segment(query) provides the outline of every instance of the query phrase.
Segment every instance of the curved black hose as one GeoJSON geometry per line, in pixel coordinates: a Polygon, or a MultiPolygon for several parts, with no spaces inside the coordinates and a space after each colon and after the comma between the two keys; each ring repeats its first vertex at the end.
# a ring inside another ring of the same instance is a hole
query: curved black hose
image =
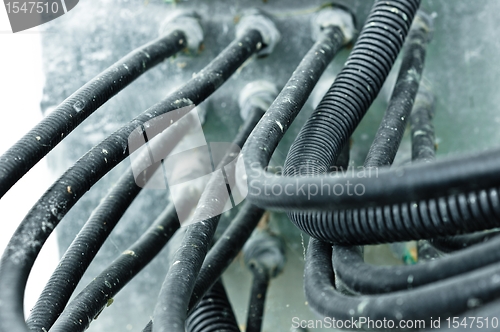
{"type": "Polygon", "coordinates": [[[269,151],[273,152],[275,128],[273,131],[271,120],[276,127],[276,121],[285,121],[284,113],[268,113],[264,121],[259,124],[253,140],[244,149],[246,167],[252,170],[248,178],[249,190],[247,198],[257,206],[278,211],[303,210],[327,210],[334,206],[340,209],[384,207],[383,213],[390,213],[393,208],[396,214],[408,214],[410,209],[420,207],[426,210],[427,202],[431,203],[432,217],[441,212],[446,220],[451,220],[446,209],[441,209],[448,200],[450,205],[456,205],[459,199],[462,209],[463,217],[453,214],[453,221],[458,219],[463,226],[473,217],[483,221],[485,215],[491,216],[490,225],[480,222],[475,225],[467,224],[470,232],[481,229],[494,227],[494,223],[498,218],[498,193],[497,188],[500,184],[500,178],[496,176],[500,170],[500,149],[472,154],[462,157],[448,157],[432,163],[418,163],[389,170],[385,168],[377,171],[371,178],[366,174],[331,174],[312,177],[285,177],[267,172],[263,165],[269,161],[261,162],[255,159],[267,160],[269,151]],[[337,187],[358,189],[362,193],[348,195],[344,188],[344,195],[340,195],[333,190],[324,190],[320,196],[322,186],[332,188],[337,187]],[[263,132],[273,132],[273,135],[266,135],[266,142],[257,140],[256,136],[264,137],[263,132]],[[279,188],[272,191],[273,186],[279,188]],[[411,205],[406,202],[416,202],[411,205]],[[278,191],[282,187],[282,194],[278,191]]]}
{"type": "MultiPolygon", "coordinates": [[[[41,248],[53,229],[67,212],[88,189],[129,154],[128,139],[140,138],[144,133],[135,129],[151,119],[167,112],[182,113],[182,107],[199,104],[224,83],[231,74],[262,45],[262,36],[257,30],[249,30],[237,38],[205,68],[183,86],[155,105],[144,112],[89,151],[50,188],[30,211],[14,234],[7,247],[0,263],[0,330],[27,331],[23,315],[23,296],[28,274],[41,248]],[[66,189],[69,185],[72,189],[70,194],[66,189]]],[[[162,128],[156,128],[154,120],[150,126],[151,132],[161,132],[162,128]]]]}
{"type": "Polygon", "coordinates": [[[346,320],[357,319],[364,317],[374,320],[392,320],[396,323],[402,320],[422,320],[427,321],[432,317],[456,316],[468,310],[475,303],[486,303],[500,297],[500,283],[492,282],[492,276],[500,274],[500,264],[494,264],[456,276],[411,290],[397,291],[392,293],[373,296],[365,295],[355,297],[343,295],[334,288],[335,280],[331,258],[332,252],[330,244],[311,238],[308,247],[304,277],[306,299],[311,307],[320,314],[329,317],[346,320]]]}
{"type": "Polygon", "coordinates": [[[188,308],[188,315],[203,297],[205,293],[209,290],[235,258],[256,227],[264,212],[265,211],[247,202],[246,201],[234,219],[226,230],[209,251],[203,263],[195,283],[188,308]]]}
{"type": "Polygon", "coordinates": [[[89,116],[108,100],[119,92],[145,72],[167,58],[182,50],[186,45],[186,37],[182,31],[178,30],[155,40],[133,51],[88,82],[60,104],[55,110],[48,115],[0,157],[0,198],[28,171],[74,129],[89,116]]]}
{"type": "Polygon", "coordinates": [[[433,247],[445,253],[449,253],[460,250],[483,243],[491,240],[499,235],[500,235],[498,230],[493,231],[488,231],[473,233],[472,234],[458,235],[447,237],[442,237],[430,239],[429,242],[433,247]]]}
{"type": "Polygon", "coordinates": [[[266,296],[270,280],[268,274],[264,271],[254,271],[253,274],[253,278],[247,315],[246,332],[260,332],[261,330],[264,313],[266,296]]]}
{"type": "MultiPolygon", "coordinates": [[[[202,220],[188,226],[181,244],[174,257],[174,262],[170,267],[161,289],[155,308],[153,330],[154,332],[165,331],[172,332],[176,331],[183,332],[189,304],[195,283],[213,237],[220,217],[220,212],[226,203],[227,198],[218,187],[220,178],[212,175],[203,193],[197,208],[194,213],[193,220],[202,220]]],[[[255,107],[232,142],[241,148],[263,114],[263,110],[255,107]]],[[[235,156],[229,150],[219,164],[218,169],[232,161],[235,156]]],[[[226,174],[229,178],[234,173],[234,169],[225,167],[226,174]]]]}
{"type": "MultiPolygon", "coordinates": [[[[69,299],[86,270],[105,241],[129,206],[140,192],[142,188],[137,185],[138,180],[134,176],[132,168],[130,166],[120,178],[117,183],[101,201],[62,257],[60,262],[51,276],[41,295],[34,306],[26,323],[31,331],[38,331],[49,330],[65,307],[69,299]]],[[[155,142],[155,148],[160,148],[169,153],[190,128],[191,121],[178,121],[175,125],[170,127],[161,134],[161,139],[155,142]]],[[[143,162],[139,156],[137,162],[143,162]]],[[[148,170],[153,171],[154,166],[148,170]]],[[[136,163],[135,166],[141,167],[136,163]]]]}
{"type": "MultiPolygon", "coordinates": [[[[158,254],[171,237],[177,230],[180,226],[176,211],[177,205],[170,203],[164,211],[158,216],[154,222],[148,229],[130,248],[125,251],[105,269],[70,302],[58,318],[50,329],[50,331],[69,331],[80,332],[86,330],[92,321],[106,306],[110,300],[158,254]]],[[[192,208],[192,200],[186,199],[185,204],[192,208]]]]}
{"type": "Polygon", "coordinates": [[[223,285],[220,279],[218,279],[189,316],[186,321],[186,332],[216,332],[220,331],[235,332],[240,332],[235,316],[223,285]]]}
{"type": "Polygon", "coordinates": [[[332,250],[332,263],[337,277],[352,291],[362,294],[379,294],[417,288],[421,286],[449,278],[475,270],[500,262],[500,254],[498,250],[500,243],[500,239],[496,238],[487,242],[470,247],[453,254],[433,260],[412,265],[390,266],[377,266],[365,263],[362,254],[354,247],[334,246],[332,250]]]}

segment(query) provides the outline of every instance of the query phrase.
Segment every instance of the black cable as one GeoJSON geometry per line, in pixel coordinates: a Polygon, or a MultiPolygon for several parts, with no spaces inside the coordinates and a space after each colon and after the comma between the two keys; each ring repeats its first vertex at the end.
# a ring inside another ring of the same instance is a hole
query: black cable
{"type": "Polygon", "coordinates": [[[459,252],[432,260],[412,265],[390,266],[378,266],[365,263],[362,254],[354,247],[335,246],[332,250],[332,263],[334,267],[336,276],[352,291],[362,294],[379,294],[417,288],[421,286],[449,278],[475,270],[500,262],[500,254],[497,249],[500,245],[500,239],[496,238],[487,242],[464,249],[459,252]]]}
{"type": "Polygon", "coordinates": [[[244,246],[243,251],[245,263],[253,275],[253,279],[247,315],[247,321],[246,332],[259,332],[261,331],[264,314],[266,294],[269,286],[270,280],[282,272],[286,260],[283,241],[278,237],[269,233],[267,230],[257,230],[244,246]]]}
{"type": "Polygon", "coordinates": [[[492,283],[492,276],[500,274],[500,264],[494,264],[456,276],[410,290],[398,291],[391,293],[378,295],[346,296],[335,289],[335,278],[331,261],[332,250],[330,244],[311,238],[308,247],[304,277],[305,294],[310,307],[323,316],[346,320],[358,319],[362,317],[383,321],[394,321],[396,325],[401,320],[422,320],[428,322],[431,317],[435,318],[449,316],[456,316],[466,311],[476,303],[486,303],[498,298],[500,294],[500,283],[492,283]]]}
{"type": "MultiPolygon", "coordinates": [[[[186,330],[189,331],[240,331],[238,327],[228,299],[222,284],[220,277],[236,256],[238,254],[262,216],[264,211],[246,202],[229,226],[207,254],[195,284],[189,305],[188,317],[186,321],[186,330]],[[212,305],[212,301],[216,303],[212,305]],[[208,317],[209,321],[205,321],[208,317]]],[[[259,113],[250,111],[250,115],[259,113]]],[[[148,330],[148,325],[144,331],[152,331],[148,330]]]]}
{"type": "MultiPolygon", "coordinates": [[[[240,67],[243,62],[262,46],[262,36],[258,31],[249,29],[237,38],[205,68],[183,86],[171,94],[167,98],[148,109],[86,153],[79,161],[55,182],[30,211],[14,234],[7,247],[0,263],[0,330],[27,331],[23,315],[23,296],[28,274],[41,248],[53,229],[67,212],[90,187],[131,153],[128,146],[128,139],[141,139],[143,132],[135,129],[151,119],[167,112],[174,114],[183,114],[183,108],[199,104],[219,87],[240,67]],[[71,186],[71,193],[66,189],[71,186]]],[[[149,129],[153,132],[160,132],[164,129],[159,127],[153,120],[149,129]]]]}
{"type": "Polygon", "coordinates": [[[189,304],[188,310],[188,314],[192,311],[204,295],[213,285],[231,263],[240,251],[263,215],[264,210],[245,202],[236,216],[226,230],[209,251],[204,261],[197,278],[193,290],[189,304]]]}
{"type": "MultiPolygon", "coordinates": [[[[365,206],[356,212],[343,210],[323,213],[298,212],[292,215],[304,215],[305,223],[322,223],[319,228],[300,226],[308,233],[316,233],[316,237],[335,243],[370,243],[422,238],[488,228],[497,226],[500,215],[500,206],[497,189],[492,186],[500,183],[487,184],[498,170],[498,150],[492,157],[482,153],[480,162],[469,160],[459,167],[453,164],[464,159],[456,159],[433,164],[411,166],[393,171],[381,171],[383,180],[362,180],[351,185],[360,184],[368,194],[359,198],[341,197],[328,203],[326,198],[306,198],[312,202],[305,202],[296,196],[291,199],[278,194],[271,198],[261,195],[254,200],[261,205],[290,210],[300,208],[311,209],[331,209],[334,203],[336,208],[365,206]],[[333,224],[335,235],[324,230],[333,224]],[[454,194],[443,198],[442,194],[454,194]],[[415,202],[416,198],[425,200],[415,202]],[[474,168],[480,166],[477,173],[474,168]],[[463,192],[469,189],[473,192],[463,192]]],[[[429,316],[445,316],[462,313],[472,306],[469,301],[488,302],[500,294],[499,286],[492,279],[500,270],[497,257],[488,251],[497,251],[497,239],[463,250],[456,254],[439,260],[418,265],[398,268],[376,268],[363,263],[361,255],[352,248],[334,246],[330,263],[324,263],[330,254],[327,244],[311,239],[306,266],[306,293],[311,307],[323,314],[332,317],[348,319],[368,316],[373,319],[429,319],[429,316]],[[334,289],[334,276],[332,270],[332,261],[338,278],[354,291],[371,294],[394,292],[377,297],[372,296],[350,297],[341,294],[334,289]]],[[[209,255],[201,265],[218,222],[218,217],[205,219],[225,201],[198,212],[197,217],[204,219],[201,225],[190,226],[183,246],[170,270],[177,270],[167,277],[160,298],[166,300],[160,305],[171,304],[167,312],[169,323],[154,329],[171,332],[172,327],[181,330],[178,321],[170,319],[176,315],[182,320],[186,317],[181,309],[187,310],[196,304],[201,294],[205,294],[215,275],[227,267],[228,261],[222,261],[217,250],[213,259],[219,259],[219,266],[213,269],[208,265],[205,281],[198,281],[208,260],[209,255]],[[195,293],[198,284],[200,291],[195,293]],[[194,249],[188,246],[199,246],[194,249]]],[[[360,71],[345,69],[344,74],[338,81],[339,91],[352,96],[337,101],[342,109],[351,111],[356,108],[367,109],[366,94],[373,100],[373,86],[380,87],[384,80],[380,74],[386,70],[385,65],[393,60],[399,52],[397,33],[379,31],[385,38],[377,38],[377,34],[367,28],[365,42],[370,51],[356,53],[360,58],[353,57],[346,67],[354,63],[360,71]],[[369,56],[376,58],[371,68],[363,67],[360,59],[367,60],[369,56]],[[385,42],[385,54],[380,54],[375,50],[385,42]],[[363,79],[369,84],[368,92],[360,92],[363,88],[363,79]],[[351,78],[355,84],[349,89],[346,82],[351,78]]],[[[405,88],[399,86],[402,108],[388,108],[395,112],[383,120],[383,125],[398,132],[385,131],[379,132],[367,158],[366,166],[388,165],[392,162],[403,131],[407,112],[405,106],[410,107],[414,85],[411,81],[405,88]],[[381,144],[387,139],[398,144],[381,144]],[[399,115],[403,117],[402,121],[397,120],[399,115]],[[387,152],[387,147],[395,150],[387,152]]],[[[12,274],[5,272],[0,273],[0,289],[9,291],[7,298],[19,300],[19,296],[6,288],[8,277],[12,283],[13,276],[23,279],[28,273],[40,247],[46,239],[44,228],[32,237],[27,230],[37,222],[35,211],[31,217],[12,243],[17,252],[11,251],[7,258],[2,258],[1,271],[28,262],[12,274]],[[18,245],[23,241],[27,242],[30,249],[18,245]],[[24,260],[25,252],[32,256],[24,260]]],[[[434,140],[432,127],[425,127],[431,117],[426,108],[434,102],[429,102],[420,113],[415,112],[415,126],[412,125],[413,159],[434,160],[434,150],[430,145],[434,140]]],[[[82,303],[71,302],[68,308],[68,316],[63,319],[87,312],[85,325],[104,307],[108,298],[125,285],[119,285],[114,293],[102,292],[107,280],[102,278],[91,284],[92,292],[84,296],[82,303]],[[79,312],[81,303],[91,307],[90,311],[79,312]],[[97,305],[91,303],[99,292],[103,294],[97,305]]],[[[312,165],[313,173],[320,173],[335,162],[336,156],[348,138],[344,132],[330,137],[328,145],[324,143],[325,131],[318,135],[323,136],[322,144],[314,148],[322,150],[318,158],[311,154],[294,152],[298,159],[316,160],[312,165]],[[330,162],[324,158],[325,154],[331,154],[330,162]]],[[[408,18],[408,0],[377,2],[378,10],[371,12],[387,30],[404,25],[408,18]]],[[[301,97],[287,100],[293,111],[282,108],[278,118],[270,112],[264,122],[277,124],[283,135],[296,114],[294,108],[300,109],[301,97]],[[285,124],[281,119],[289,119],[285,124]]],[[[451,251],[464,244],[475,244],[486,239],[482,234],[431,239],[451,251]]],[[[261,319],[268,279],[263,277],[253,280],[261,296],[253,306],[256,310],[254,316],[261,319]]],[[[264,153],[271,156],[275,132],[271,130],[266,133],[268,139],[258,148],[262,151],[246,150],[255,159],[263,158],[264,153]]],[[[48,225],[52,229],[79,197],[68,204],[64,201],[60,210],[49,210],[56,217],[48,225]]],[[[345,184],[345,181],[318,176],[314,181],[309,178],[295,184],[317,185],[324,179],[329,180],[328,184],[345,184]]],[[[361,117],[345,117],[346,111],[340,117],[333,119],[334,123],[343,122],[354,129],[361,117]]],[[[13,303],[16,309],[10,311],[10,323],[19,321],[19,305],[22,312],[22,304],[18,301],[13,303]]],[[[202,321],[197,317],[200,306],[205,309],[206,299],[210,302],[211,295],[206,295],[194,310],[197,329],[202,321]]],[[[3,318],[9,316],[1,314],[6,307],[4,296],[0,295],[0,331],[3,330],[3,318]]],[[[285,188],[292,183],[290,179],[284,180],[276,177],[267,184],[275,184],[285,188]]],[[[261,321],[257,319],[248,323],[249,331],[260,330],[261,321]]],[[[308,123],[309,135],[299,135],[306,138],[301,144],[306,144],[316,133],[308,123]]],[[[100,274],[107,278],[114,273],[121,278],[126,268],[100,274]]],[[[203,199],[212,204],[217,193],[209,190],[203,199]]],[[[235,249],[221,245],[220,250],[227,250],[225,257],[233,257],[235,249]]],[[[248,203],[247,218],[252,211],[258,214],[262,211],[248,203]]],[[[216,312],[220,313],[224,309],[211,307],[210,318],[216,312]]],[[[61,329],[59,325],[55,328],[64,331],[74,328],[69,325],[61,329]]],[[[315,115],[328,119],[324,110],[315,115]]],[[[140,264],[136,260],[124,261],[124,264],[140,264]]],[[[179,99],[175,100],[187,105],[193,102],[179,99]]],[[[42,203],[48,205],[51,201],[48,195],[42,203]]],[[[244,238],[248,235],[238,230],[236,234],[244,238]]],[[[73,193],[73,187],[68,185],[66,191],[73,193]]],[[[92,185],[82,183],[80,190],[92,185]]],[[[327,131],[331,126],[327,125],[319,129],[327,131]]],[[[79,177],[87,177],[79,173],[74,173],[79,177]]],[[[187,319],[188,331],[191,322],[187,319]]],[[[294,90],[293,95],[302,93],[294,90]]],[[[408,40],[411,46],[412,34],[408,40]]],[[[423,43],[415,43],[419,48],[423,43]]],[[[413,75],[407,71],[406,77],[413,75]]],[[[115,159],[121,158],[117,152],[115,159]]],[[[97,248],[101,244],[97,238],[97,248]]],[[[315,82],[314,75],[309,78],[315,82]]],[[[53,187],[59,190],[65,187],[53,187]]],[[[75,319],[72,324],[80,322],[75,319]]],[[[19,281],[15,286],[19,289],[19,281]]],[[[308,86],[304,89],[307,94],[308,86]]]]}
{"type": "MultiPolygon", "coordinates": [[[[385,295],[386,305],[382,305],[382,296],[372,298],[364,296],[360,299],[356,298],[350,298],[350,304],[360,303],[356,306],[357,314],[353,305],[347,314],[341,311],[346,308],[345,303],[348,302],[347,298],[339,299],[339,294],[330,294],[329,303],[325,303],[325,289],[321,287],[323,291],[321,294],[324,299],[318,300],[319,295],[317,291],[312,295],[308,295],[308,299],[313,297],[314,301],[311,306],[325,315],[339,319],[345,319],[349,316],[354,317],[361,317],[365,308],[377,302],[378,306],[373,305],[368,309],[369,313],[365,315],[372,319],[394,319],[399,320],[410,317],[419,319],[423,318],[428,320],[431,315],[438,316],[448,314],[450,310],[455,310],[456,313],[467,309],[468,304],[466,301],[464,307],[464,299],[471,299],[466,297],[467,291],[462,291],[460,295],[462,296],[461,300],[455,304],[455,308],[449,309],[454,306],[448,302],[446,306],[442,308],[443,302],[436,305],[437,302],[430,301],[425,304],[426,300],[415,303],[415,295],[421,292],[425,294],[426,290],[433,286],[423,287],[413,292],[385,295]],[[407,308],[403,308],[403,305],[409,302],[413,308],[414,312],[410,312],[407,308]],[[432,312],[427,311],[425,306],[431,303],[435,306],[432,312]],[[336,310],[340,305],[341,300],[344,307],[340,310],[336,310]],[[390,312],[395,308],[395,312],[390,312]],[[399,304],[399,306],[393,307],[399,304]],[[418,312],[422,311],[426,313],[418,312]]],[[[403,87],[402,91],[409,91],[415,95],[418,87],[418,80],[414,86],[407,87],[408,78],[404,76],[409,73],[409,68],[414,68],[414,65],[405,65],[404,59],[401,74],[399,78],[388,110],[385,115],[374,142],[371,148],[365,163],[365,167],[377,167],[383,165],[390,165],[396,153],[404,128],[406,118],[412,105],[412,97],[403,100],[404,103],[408,103],[408,105],[401,105],[401,101],[398,97],[398,82],[403,87]],[[391,105],[396,106],[397,110],[391,109],[391,105]],[[393,125],[387,125],[392,119],[393,125]],[[399,130],[400,131],[395,133],[390,130],[399,130]],[[407,106],[406,113],[404,107],[407,106]]],[[[343,283],[355,291],[365,291],[367,284],[380,291],[383,286],[388,287],[394,287],[396,276],[402,271],[396,271],[390,268],[377,268],[364,264],[358,251],[354,248],[346,248],[334,246],[330,253],[334,253],[332,260],[334,263],[340,260],[343,264],[334,265],[337,273],[349,272],[340,277],[343,283]],[[358,258],[358,264],[353,264],[353,258],[358,258]],[[386,278],[389,276],[393,278],[386,278]]],[[[325,226],[320,229],[314,227],[318,224],[319,218],[315,220],[316,224],[308,227],[299,224],[306,218],[305,222],[309,222],[314,218],[310,216],[300,216],[294,220],[292,218],[298,216],[292,214],[291,218],[302,230],[306,229],[315,232],[314,237],[332,241],[331,233],[326,235],[325,226]]],[[[328,158],[324,158],[326,153],[322,150],[322,155],[317,151],[313,151],[314,156],[307,155],[307,162],[313,159],[314,168],[312,173],[318,173],[322,162],[329,162],[328,158]]],[[[404,271],[405,280],[399,278],[398,288],[402,289],[413,286],[414,275],[410,274],[412,267],[404,271]]],[[[457,289],[441,287],[440,290],[439,299],[451,298],[457,293],[457,289]],[[456,292],[454,294],[448,292],[456,292]]],[[[292,158],[291,166],[296,166],[300,164],[300,158],[303,154],[298,148],[294,157],[293,152],[293,145],[290,154],[292,158]]],[[[375,223],[370,225],[355,225],[362,229],[365,226],[364,232],[370,232],[369,226],[373,226],[371,232],[375,233],[375,223]]],[[[307,266],[311,269],[320,269],[323,262],[316,261],[307,266]]],[[[357,218],[349,219],[349,218],[341,219],[347,227],[359,219],[357,218]]],[[[416,55],[418,59],[418,53],[412,50],[407,53],[410,59],[416,55]]],[[[488,290],[484,285],[482,289],[477,292],[483,296],[488,290]]],[[[423,270],[421,267],[413,268],[417,272],[429,272],[423,270]]],[[[330,163],[322,165],[327,168],[333,163],[334,159],[330,163]]],[[[373,215],[367,218],[368,224],[371,220],[375,221],[376,218],[370,219],[373,215]]],[[[421,60],[420,73],[416,73],[419,77],[422,69],[423,62],[421,60]]],[[[380,232],[368,240],[373,241],[380,232]]],[[[318,144],[305,146],[313,148],[318,144]]],[[[419,136],[420,132],[415,132],[414,135],[419,136]]],[[[308,280],[306,280],[306,293],[308,285],[308,280]]],[[[359,232],[353,236],[360,236],[359,232]]],[[[308,270],[306,266],[306,279],[308,270]]],[[[412,38],[412,34],[410,34],[410,42],[412,38]]],[[[386,240],[394,240],[394,238],[390,238],[386,240]]],[[[459,284],[456,279],[452,280],[459,284]]],[[[344,234],[337,236],[341,238],[344,234]]],[[[316,122],[316,117],[312,117],[316,122]]],[[[307,143],[311,143],[306,138],[307,143]]],[[[421,273],[417,277],[423,275],[421,273]]],[[[346,213],[347,217],[350,214],[346,213]]],[[[342,227],[338,226],[339,230],[342,227]]],[[[419,147],[417,142],[417,149],[419,147]]],[[[389,223],[393,226],[393,223],[389,223]]],[[[422,43],[417,44],[422,45],[422,43]]]]}
{"type": "MultiPolygon", "coordinates": [[[[253,170],[248,179],[249,187],[248,197],[254,205],[278,211],[319,210],[329,209],[333,206],[342,209],[383,206],[383,213],[391,213],[394,208],[396,214],[408,214],[412,206],[427,212],[427,204],[431,205],[432,217],[441,213],[443,218],[457,224],[471,226],[468,231],[472,231],[495,227],[500,215],[497,188],[500,184],[500,179],[496,175],[500,170],[500,149],[468,155],[464,157],[448,157],[433,163],[421,163],[398,167],[392,170],[380,169],[370,177],[362,174],[349,175],[351,174],[339,175],[331,174],[312,177],[285,177],[270,173],[266,173],[262,163],[253,159],[265,156],[274,144],[270,135],[261,146],[266,149],[256,149],[258,145],[250,144],[243,151],[245,155],[245,165],[253,170]],[[322,186],[333,188],[337,186],[359,190],[359,194],[348,195],[345,189],[343,195],[338,195],[332,190],[326,190],[318,196],[322,186]],[[446,204],[459,207],[463,217],[446,211],[446,204]],[[281,195],[278,190],[272,191],[273,187],[283,188],[281,195]],[[467,223],[474,218],[478,222],[474,224],[467,223]]],[[[260,124],[256,136],[271,132],[269,120],[277,121],[285,119],[277,114],[269,113],[264,122],[260,124]]],[[[254,137],[253,143],[259,143],[254,137]]],[[[453,229],[446,232],[457,232],[453,229]]]]}
{"type": "Polygon", "coordinates": [[[1,166],[0,171],[0,198],[26,173],[64,138],[89,116],[108,100],[127,86],[145,72],[187,46],[185,33],[179,30],[157,39],[131,52],[87,83],[64,101],[0,157],[1,166]]]}
{"type": "Polygon", "coordinates": [[[232,332],[240,332],[234,313],[221,280],[219,278],[203,298],[186,320],[186,332],[217,332],[221,331],[232,332]]]}
{"type": "Polygon", "coordinates": [[[142,332],[151,332],[152,330],[152,324],[153,324],[152,320],[150,320],[143,330],[142,332]]]}
{"type": "MultiPolygon", "coordinates": [[[[58,318],[50,329],[50,331],[69,331],[80,332],[86,330],[94,318],[105,308],[109,301],[159,253],[171,237],[180,226],[176,211],[177,205],[170,203],[143,235],[131,246],[126,250],[105,269],[70,302],[58,318]]],[[[186,199],[184,203],[187,208],[192,208],[194,202],[190,199],[186,199]]]]}
{"type": "Polygon", "coordinates": [[[136,184],[131,169],[128,169],[95,210],[63,256],[60,262],[53,273],[32,310],[26,322],[30,331],[48,331],[61,313],[69,300],[78,283],[100,248],[126,210],[141,190],[136,184]]]}
{"type": "MultiPolygon", "coordinates": [[[[212,175],[203,193],[197,208],[194,213],[193,220],[201,220],[188,226],[181,244],[174,256],[174,262],[170,267],[160,291],[154,313],[153,332],[166,331],[170,332],[179,331],[184,332],[185,321],[187,317],[188,307],[195,283],[213,237],[220,217],[220,212],[226,203],[225,193],[220,190],[219,177],[212,175]]],[[[263,110],[256,107],[244,123],[233,142],[236,146],[242,147],[253,129],[263,114],[263,110]]],[[[234,153],[228,152],[222,159],[217,169],[231,162],[235,158],[234,153]]],[[[234,167],[224,167],[228,178],[234,174],[234,167]]]]}
{"type": "Polygon", "coordinates": [[[435,97],[430,88],[423,85],[420,88],[410,116],[411,139],[412,145],[412,162],[430,162],[435,160],[435,152],[436,146],[434,129],[432,121],[435,111],[435,97]]]}
{"type": "Polygon", "coordinates": [[[486,231],[469,234],[462,235],[458,235],[446,237],[441,237],[430,239],[429,242],[433,247],[439,250],[444,253],[449,253],[460,250],[486,242],[491,240],[499,235],[499,230],[492,230],[490,231],[486,231]]]}
{"type": "MultiPolygon", "coordinates": [[[[30,314],[26,322],[31,331],[38,331],[49,330],[64,308],[86,270],[105,241],[129,206],[140,192],[142,188],[137,185],[139,178],[135,178],[131,167],[129,167],[110,191],[101,201],[62,257],[60,262],[51,276],[30,314]]],[[[192,123],[191,118],[186,118],[165,130],[161,135],[161,140],[156,140],[154,148],[160,148],[168,154],[189,130],[192,123]]],[[[140,155],[136,161],[141,162],[140,155]]],[[[135,166],[142,169],[136,162],[135,166]]],[[[155,172],[150,167],[149,171],[155,172]]],[[[143,182],[147,181],[139,179],[143,182]]]]}
{"type": "Polygon", "coordinates": [[[265,303],[267,291],[270,282],[269,277],[264,271],[257,271],[253,273],[253,277],[252,286],[250,294],[250,299],[248,307],[246,328],[245,332],[260,332],[261,330],[264,313],[265,303]]]}

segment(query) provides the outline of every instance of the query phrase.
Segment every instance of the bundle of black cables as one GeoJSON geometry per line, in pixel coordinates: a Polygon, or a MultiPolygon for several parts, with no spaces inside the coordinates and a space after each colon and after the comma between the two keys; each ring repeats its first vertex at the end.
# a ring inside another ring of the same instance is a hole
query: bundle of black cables
{"type": "MultiPolygon", "coordinates": [[[[249,106],[249,116],[234,143],[243,146],[242,161],[248,171],[248,200],[218,242],[212,242],[220,215],[214,216],[226,203],[210,185],[200,198],[201,208],[195,210],[193,218],[200,221],[177,232],[182,238],[162,287],[152,321],[145,330],[176,332],[223,329],[237,331],[236,322],[220,279],[221,275],[248,239],[265,209],[285,211],[294,225],[311,236],[305,268],[305,292],[310,306],[321,315],[342,319],[367,317],[373,320],[427,320],[466,314],[469,309],[491,302],[483,311],[490,315],[498,312],[494,301],[500,294],[500,267],[496,232],[470,233],[493,229],[500,224],[500,201],[498,194],[500,163],[500,150],[488,151],[473,156],[434,160],[434,131],[431,121],[435,109],[432,91],[420,85],[426,50],[432,31],[432,19],[418,11],[420,0],[385,0],[376,1],[345,65],[291,146],[282,174],[271,174],[266,170],[274,150],[301,109],[324,70],[347,38],[339,26],[323,25],[316,41],[272,104],[260,103],[249,106]],[[375,177],[341,175],[331,171],[346,165],[349,139],[379,92],[406,41],[399,75],[388,107],[365,162],[365,169],[375,171],[375,177]],[[410,266],[378,267],[364,263],[361,245],[427,239],[444,257],[410,266]],[[413,156],[411,165],[390,169],[409,119],[411,124],[413,156]]],[[[27,215],[9,243],[0,263],[0,331],[83,331],[113,296],[154,257],[180,227],[171,203],[142,237],[105,270],[70,303],[69,298],[95,255],[126,209],[141,190],[130,168],[94,212],[63,258],[26,323],[23,316],[23,296],[28,275],[43,244],[62,218],[95,183],[131,153],[127,141],[144,135],[143,124],[168,112],[182,117],[184,108],[200,104],[253,54],[268,46],[259,19],[256,26],[248,25],[230,45],[200,73],[165,99],[144,112],[88,152],[49,189],[27,215]]],[[[0,197],[39,160],[65,136],[108,99],[150,67],[183,48],[186,37],[182,30],[176,31],[132,53],[79,90],[29,133],[1,158],[0,197]]],[[[174,133],[165,138],[163,149],[171,151],[182,135],[174,133]]],[[[260,330],[263,306],[260,300],[257,307],[255,330],[260,330]]],[[[151,133],[163,130],[152,123],[151,133]]],[[[261,282],[266,290],[269,275],[261,282]]]]}
{"type": "MultiPolygon", "coordinates": [[[[0,331],[48,330],[60,315],[82,275],[124,211],[140,191],[131,170],[127,171],[94,213],[64,258],[61,267],[57,269],[28,322],[29,328],[25,322],[23,312],[24,291],[29,273],[42,246],[62,218],[95,183],[133,152],[127,143],[135,138],[140,140],[144,134],[143,124],[149,122],[148,135],[150,140],[163,131],[162,121],[147,122],[170,111],[171,118],[180,118],[186,113],[186,109],[200,104],[224,83],[250,56],[265,49],[267,45],[261,28],[247,24],[239,30],[237,38],[196,76],[158,103],[146,110],[85,154],[48,189],[23,220],[8,244],[0,263],[0,331]],[[80,246],[89,256],[83,260],[80,246]]],[[[5,192],[44,155],[92,112],[148,68],[185,47],[185,35],[181,28],[131,53],[79,90],[17,143],[2,159],[1,186],[5,192]],[[11,158],[11,154],[23,156],[11,158]],[[32,144],[39,141],[44,144],[32,144]]],[[[144,253],[144,245],[139,242],[137,247],[118,259],[115,264],[84,291],[80,299],[86,299],[104,284],[109,288],[100,300],[92,297],[93,305],[79,313],[86,317],[77,324],[82,331],[105,304],[110,294],[115,293],[151,259],[159,249],[157,244],[149,244],[150,248],[144,253]],[[127,271],[122,282],[106,279],[120,272],[127,271]],[[132,254],[135,250],[146,255],[139,260],[132,254]]],[[[171,227],[176,222],[172,208],[168,208],[155,222],[165,228],[161,233],[152,229],[143,236],[142,243],[158,236],[167,238],[176,230],[171,227]]],[[[182,135],[170,134],[161,143],[163,149],[170,150],[182,135]]],[[[241,146],[251,129],[247,130],[239,139],[241,146]]],[[[176,128],[181,134],[187,128],[176,128]]],[[[77,308],[85,302],[74,304],[77,308]]]]}
{"type": "MultiPolygon", "coordinates": [[[[345,246],[440,238],[499,227],[500,217],[498,191],[500,163],[500,149],[469,156],[432,161],[434,152],[433,131],[430,123],[434,99],[424,89],[414,105],[424,62],[425,50],[431,30],[431,19],[424,14],[416,15],[419,4],[418,0],[376,2],[344,67],[323,99],[304,126],[290,149],[282,175],[266,172],[266,168],[276,147],[307,98],[310,91],[307,86],[298,93],[283,89],[244,147],[245,165],[253,170],[249,180],[249,200],[260,207],[288,212],[290,219],[297,227],[311,236],[305,271],[305,290],[310,306],[321,315],[342,319],[365,317],[373,319],[420,319],[428,322],[431,318],[456,316],[474,307],[497,298],[500,292],[496,278],[500,269],[495,252],[497,238],[467,248],[444,258],[414,266],[394,267],[375,267],[364,263],[359,248],[345,246]],[[372,169],[377,176],[352,176],[333,172],[340,153],[378,93],[409,33],[399,76],[387,111],[383,119],[365,163],[366,170],[372,169]],[[390,169],[413,106],[412,127],[414,164],[390,169]],[[345,296],[341,291],[359,296],[345,296]],[[409,32],[414,17],[413,30],[409,32]]],[[[482,242],[471,238],[467,243],[482,242]]]]}

